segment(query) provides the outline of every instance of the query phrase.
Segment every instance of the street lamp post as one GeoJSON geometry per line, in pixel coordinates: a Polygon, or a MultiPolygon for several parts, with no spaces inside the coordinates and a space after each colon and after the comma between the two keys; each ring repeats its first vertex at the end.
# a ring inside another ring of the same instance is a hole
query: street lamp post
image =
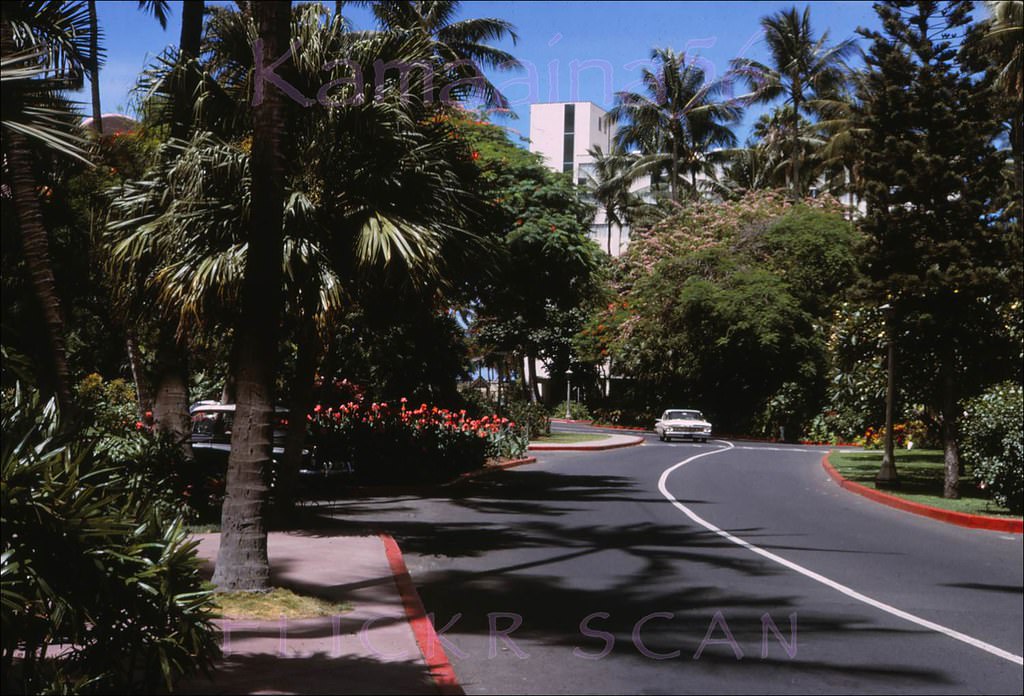
{"type": "Polygon", "coordinates": [[[571,419],[570,405],[571,383],[572,370],[570,368],[566,370],[567,385],[566,408],[565,419],[567,420],[571,419]]]}
{"type": "Polygon", "coordinates": [[[893,307],[887,303],[878,308],[884,311],[887,352],[887,375],[885,417],[884,451],[881,466],[875,480],[876,488],[898,488],[900,483],[895,464],[893,431],[895,387],[894,373],[895,369],[895,349],[892,331],[892,321],[893,307]]]}

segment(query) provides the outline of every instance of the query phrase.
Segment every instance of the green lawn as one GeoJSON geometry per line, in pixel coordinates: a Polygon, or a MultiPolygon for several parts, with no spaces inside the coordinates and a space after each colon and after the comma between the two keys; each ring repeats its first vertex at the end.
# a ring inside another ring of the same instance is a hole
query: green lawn
{"type": "MultiPolygon", "coordinates": [[[[960,487],[961,499],[949,500],[942,497],[944,469],[942,450],[896,450],[896,467],[901,483],[901,487],[886,492],[915,502],[964,513],[1014,517],[1008,510],[993,502],[975,485],[970,468],[961,479],[960,487]]],[[[830,453],[829,460],[833,467],[847,479],[872,487],[880,466],[882,451],[844,451],[830,453]]]]}
{"type": "Polygon", "coordinates": [[[555,432],[530,441],[533,444],[567,444],[597,441],[606,439],[610,436],[602,434],[555,432]]]}

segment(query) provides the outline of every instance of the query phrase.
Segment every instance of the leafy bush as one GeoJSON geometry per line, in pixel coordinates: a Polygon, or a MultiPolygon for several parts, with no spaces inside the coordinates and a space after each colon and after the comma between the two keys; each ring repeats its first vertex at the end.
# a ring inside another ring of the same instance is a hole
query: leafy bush
{"type": "Polygon", "coordinates": [[[1024,509],[1024,413],[1024,391],[1019,383],[1007,382],[999,384],[967,402],[965,406],[966,415],[962,423],[962,456],[965,464],[973,467],[974,475],[979,487],[988,490],[995,502],[1018,514],[1024,509]]]}
{"type": "Polygon", "coordinates": [[[416,408],[408,408],[403,398],[398,404],[350,402],[326,408],[318,404],[311,415],[313,438],[317,445],[319,458],[334,462],[349,462],[361,482],[418,482],[447,480],[458,474],[481,468],[490,457],[514,458],[522,455],[527,445],[523,430],[514,422],[498,416],[471,417],[466,410],[453,411],[423,404],[416,408]]]}
{"type": "Polygon", "coordinates": [[[195,542],[189,540],[170,481],[151,471],[144,462],[121,462],[79,432],[61,433],[54,401],[41,405],[37,395],[17,388],[3,398],[2,531],[2,616],[3,690],[24,693],[55,692],[148,692],[171,688],[178,675],[207,669],[219,652],[208,610],[209,594],[202,591],[195,542]]]}
{"type": "MultiPolygon", "coordinates": [[[[926,443],[930,444],[927,426],[919,420],[915,420],[902,423],[893,423],[893,436],[894,446],[898,448],[907,448],[911,447],[922,448],[926,443]]],[[[866,449],[880,449],[884,447],[885,439],[885,426],[876,429],[869,426],[862,437],[856,438],[856,443],[861,445],[866,449]]]]}
{"type": "Polygon", "coordinates": [[[550,418],[546,407],[542,403],[523,401],[515,401],[508,405],[507,411],[509,418],[516,423],[523,429],[529,438],[535,438],[542,435],[550,434],[550,418]]]}
{"type": "MultiPolygon", "coordinates": [[[[591,415],[589,409],[585,404],[574,401],[569,401],[569,411],[571,420],[591,420],[591,415]]],[[[566,411],[566,402],[562,401],[551,409],[551,417],[558,418],[564,418],[566,411]]]]}
{"type": "Polygon", "coordinates": [[[103,433],[114,433],[128,428],[138,420],[137,405],[134,388],[122,378],[105,381],[100,374],[92,373],[83,378],[77,386],[77,404],[91,414],[95,431],[103,433]]]}

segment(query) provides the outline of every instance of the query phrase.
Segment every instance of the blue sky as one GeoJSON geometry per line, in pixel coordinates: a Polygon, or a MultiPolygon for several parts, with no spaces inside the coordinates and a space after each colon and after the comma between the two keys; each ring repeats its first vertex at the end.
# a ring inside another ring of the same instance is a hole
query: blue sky
{"type": "MultiPolygon", "coordinates": [[[[461,17],[498,17],[513,23],[519,36],[518,44],[499,44],[523,62],[525,71],[490,73],[489,78],[507,95],[519,119],[496,119],[525,135],[529,130],[529,103],[548,101],[589,100],[607,109],[613,104],[615,91],[633,88],[654,47],[667,47],[697,55],[708,74],[721,76],[728,68],[729,59],[739,56],[766,59],[758,20],[763,16],[792,6],[803,7],[808,3],[778,2],[470,2],[462,4],[461,17]]],[[[108,58],[101,76],[101,98],[104,112],[130,110],[130,90],[140,70],[169,44],[177,43],[180,27],[180,2],[171,2],[172,12],[166,31],[153,19],[137,10],[137,2],[97,2],[108,58]]],[[[854,36],[857,26],[879,27],[871,2],[812,2],[811,7],[812,24],[819,35],[828,29],[832,41],[854,36]]],[[[355,7],[344,10],[357,28],[373,28],[369,9],[355,7]]],[[[756,115],[751,113],[740,130],[741,136],[756,115]]],[[[87,91],[78,98],[87,100],[87,91]]]]}

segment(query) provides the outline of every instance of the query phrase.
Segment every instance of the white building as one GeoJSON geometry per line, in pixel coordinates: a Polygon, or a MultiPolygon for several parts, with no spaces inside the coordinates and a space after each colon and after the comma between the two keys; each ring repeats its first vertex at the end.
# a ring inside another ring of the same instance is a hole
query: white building
{"type": "MultiPolygon", "coordinates": [[[[545,164],[554,171],[568,173],[574,182],[582,186],[588,185],[593,175],[594,158],[588,152],[599,147],[605,154],[611,150],[614,127],[609,121],[607,112],[591,102],[556,102],[532,104],[530,108],[530,150],[543,156],[545,164]]],[[[625,250],[629,240],[629,227],[609,224],[604,210],[599,208],[592,224],[591,236],[603,250],[613,256],[618,256],[625,250]]],[[[639,183],[633,188],[640,188],[645,184],[639,183]]]]}

